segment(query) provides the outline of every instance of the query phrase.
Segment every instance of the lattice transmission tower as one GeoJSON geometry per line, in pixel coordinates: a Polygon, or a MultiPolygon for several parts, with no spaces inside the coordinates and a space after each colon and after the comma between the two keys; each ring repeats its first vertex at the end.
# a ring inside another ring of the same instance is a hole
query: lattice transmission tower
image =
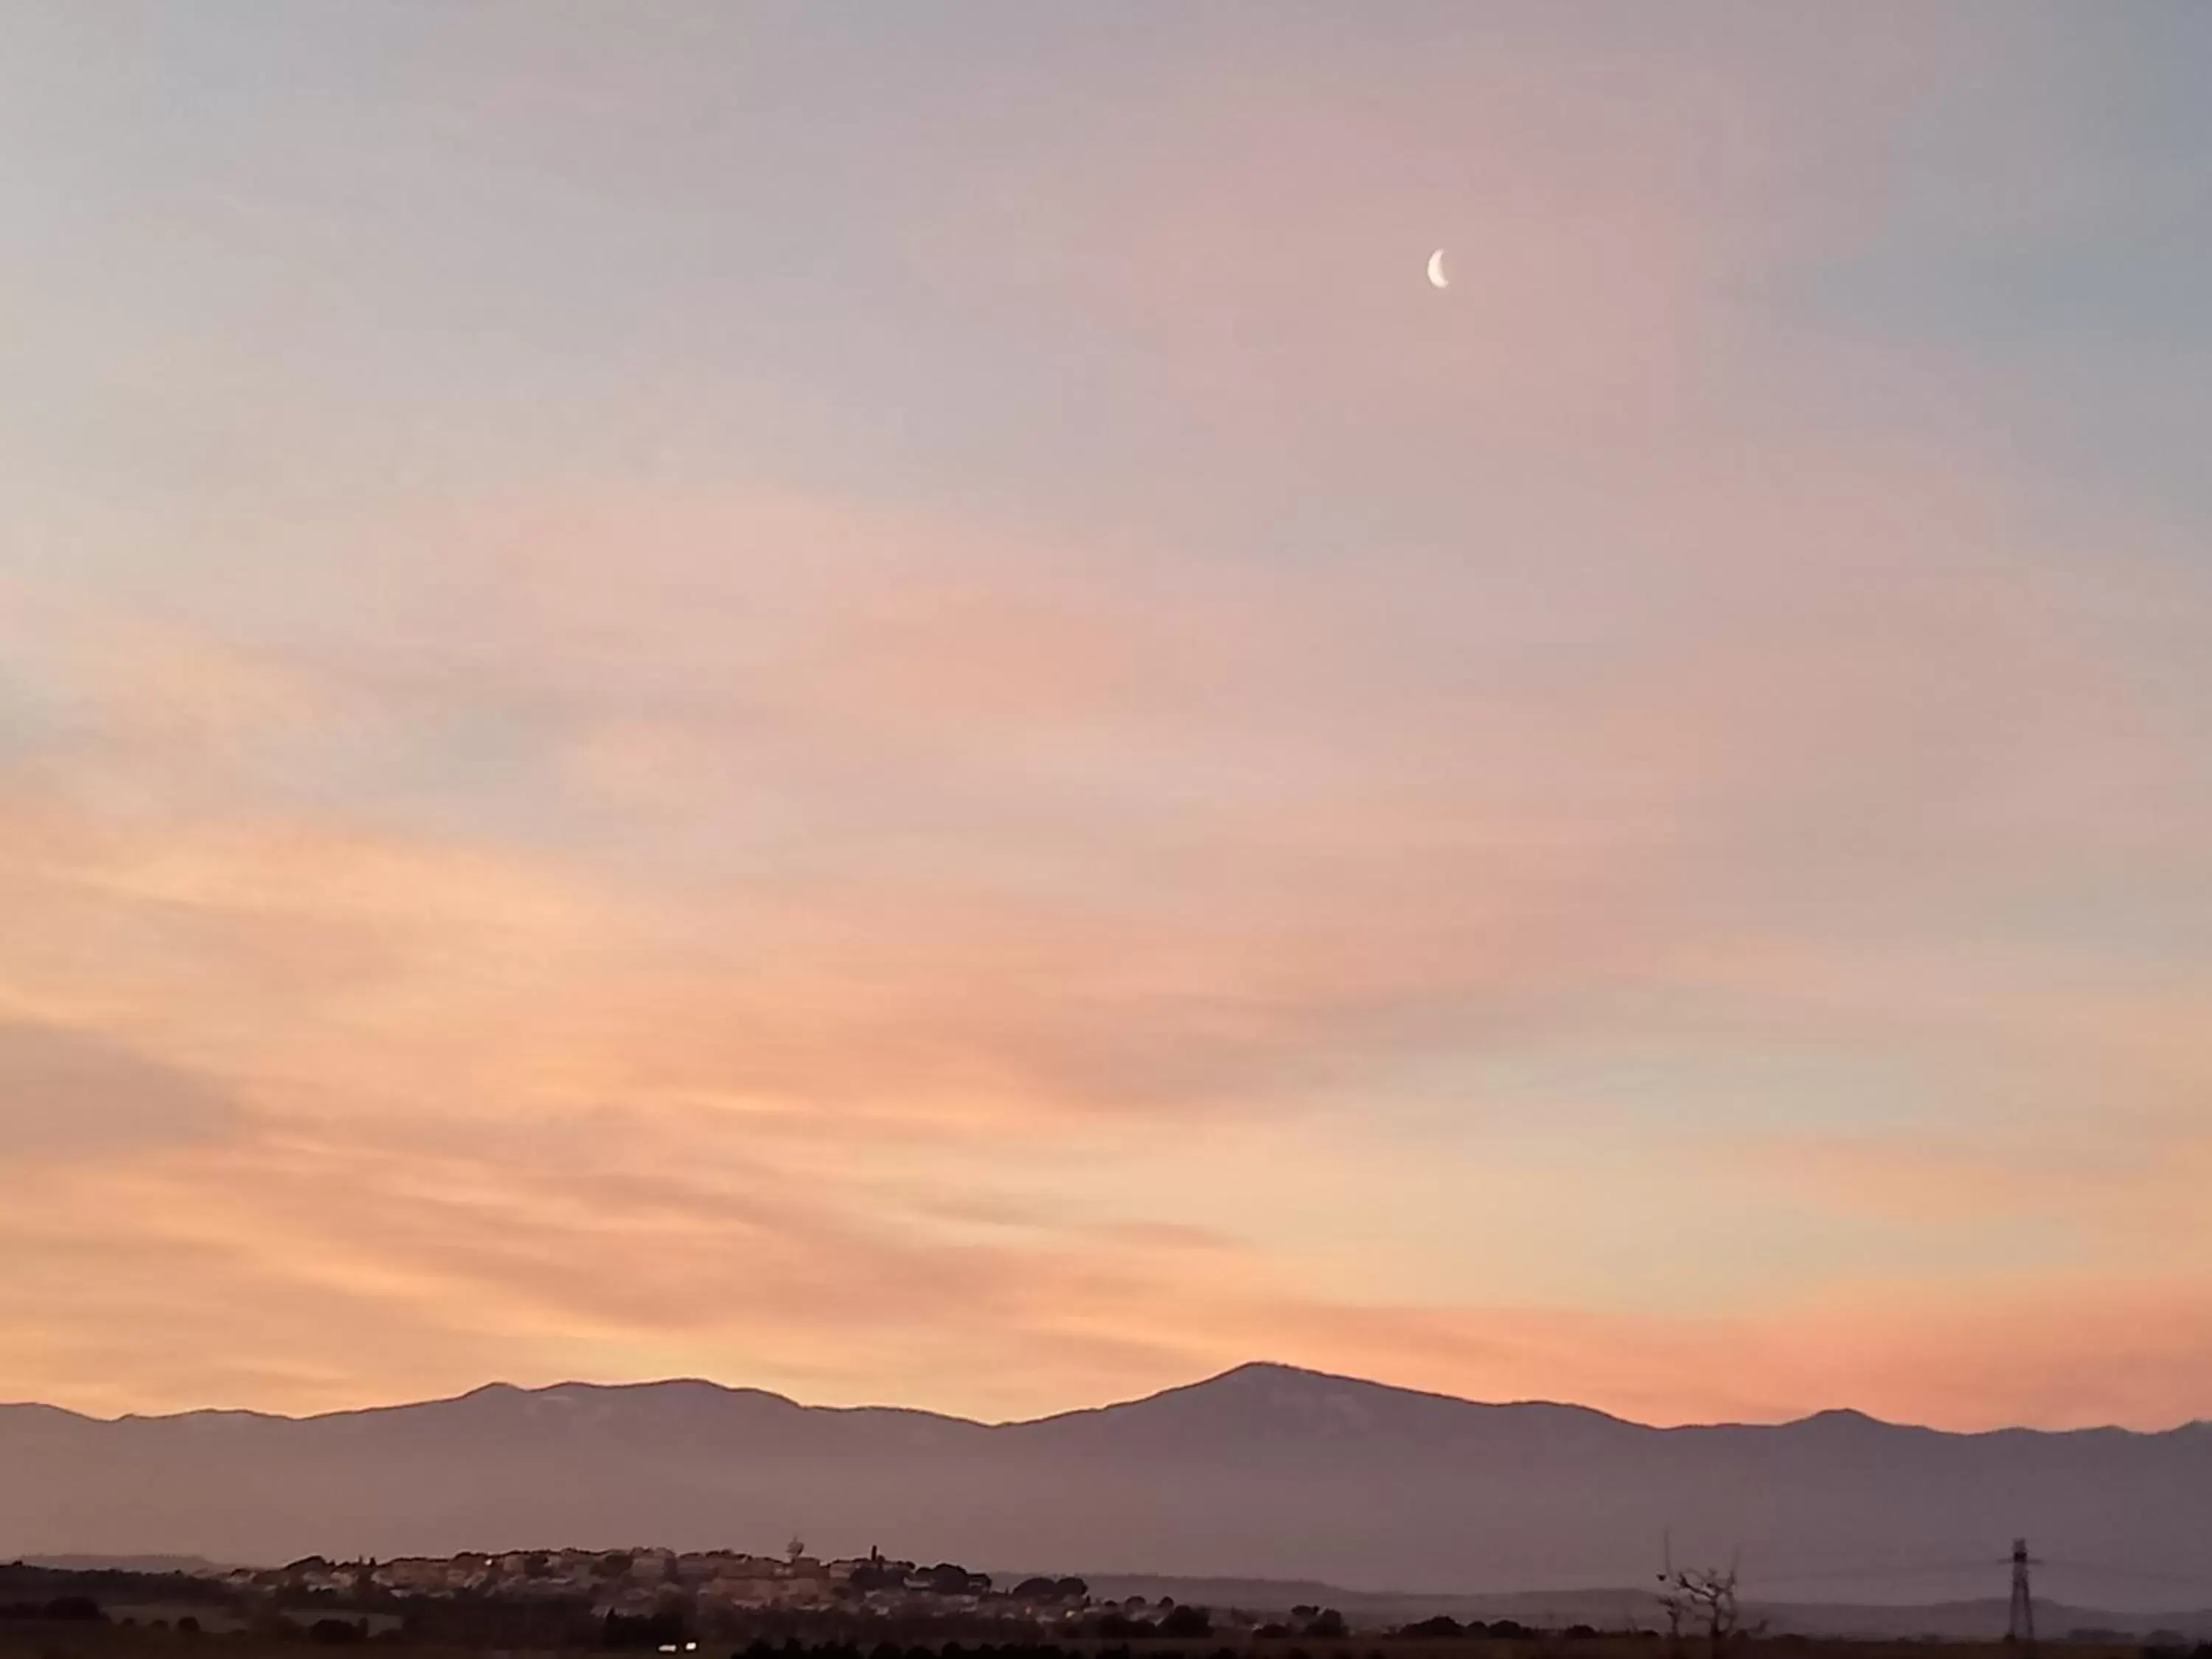
{"type": "Polygon", "coordinates": [[[2007,1642],[2033,1649],[2035,1640],[2033,1599],[2029,1571],[2032,1562],[2026,1539],[2014,1539],[2011,1558],[2012,1570],[2007,1642]]]}

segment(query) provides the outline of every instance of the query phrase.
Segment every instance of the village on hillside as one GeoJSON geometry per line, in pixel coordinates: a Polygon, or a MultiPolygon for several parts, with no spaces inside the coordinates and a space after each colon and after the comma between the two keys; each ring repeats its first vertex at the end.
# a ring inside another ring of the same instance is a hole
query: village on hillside
{"type": "Polygon", "coordinates": [[[873,1553],[866,1557],[823,1561],[795,1538],[781,1557],[723,1550],[687,1553],[652,1547],[610,1551],[566,1549],[350,1561],[308,1557],[277,1569],[234,1571],[225,1581],[240,1590],[305,1595],[354,1604],[387,1599],[479,1597],[510,1601],[588,1602],[593,1617],[647,1618],[674,1613],[841,1609],[890,1615],[985,1611],[995,1601],[1030,1620],[1080,1613],[1089,1606],[1087,1585],[1079,1578],[1032,1577],[1001,1591],[989,1577],[947,1562],[927,1566],[873,1553]]]}

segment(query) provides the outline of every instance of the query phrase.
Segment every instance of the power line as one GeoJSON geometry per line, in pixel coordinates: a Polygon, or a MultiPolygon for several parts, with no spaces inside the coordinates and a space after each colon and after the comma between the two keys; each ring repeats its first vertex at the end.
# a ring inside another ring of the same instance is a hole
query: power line
{"type": "MultiPolygon", "coordinates": [[[[1868,1563],[1846,1566],[1778,1570],[1753,1565],[1745,1574],[1750,1583],[1782,1585],[1838,1581],[1875,1581],[1983,1572],[2009,1562],[2009,1555],[1974,1557],[1938,1561],[1868,1563]]],[[[2034,1558],[2033,1565],[2069,1575],[2092,1574],[2176,1584],[2212,1590],[2212,1564],[2196,1571],[2150,1568],[2118,1562],[2064,1556],[2034,1558]]]]}
{"type": "Polygon", "coordinates": [[[1755,1570],[1753,1577],[1756,1582],[1790,1583],[1822,1580],[1864,1580],[1984,1571],[2003,1561],[2004,1558],[1981,1556],[1943,1562],[1903,1564],[1893,1563],[1844,1568],[1825,1568],[1779,1571],[1755,1570]]]}
{"type": "Polygon", "coordinates": [[[2188,1585],[2212,1590],[2212,1565],[2194,1572],[2182,1572],[2133,1566],[2118,1563],[2088,1561],[2068,1558],[2042,1558],[2039,1564],[2063,1571],[2090,1573],[2188,1585]]]}

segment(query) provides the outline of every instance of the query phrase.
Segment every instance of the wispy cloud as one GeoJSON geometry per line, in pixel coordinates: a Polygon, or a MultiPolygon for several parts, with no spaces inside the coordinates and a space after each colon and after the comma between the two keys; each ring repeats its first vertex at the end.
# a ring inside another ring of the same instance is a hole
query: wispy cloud
{"type": "Polygon", "coordinates": [[[1,177],[45,254],[23,290],[49,322],[0,336],[33,422],[0,413],[0,1159],[40,1159],[36,1190],[0,1219],[11,1255],[36,1263],[0,1289],[0,1378],[8,1390],[112,1407],[215,1399],[289,1407],[523,1378],[704,1371],[838,1398],[1039,1411],[1261,1354],[1490,1395],[1577,1395],[1637,1414],[1765,1414],[1850,1404],[1976,1424],[2185,1416],[2202,1371],[2204,1285],[2176,1265],[2203,1158],[2212,591],[2186,496],[2016,427],[2023,388],[2067,390],[1957,331],[1889,326],[1853,283],[1869,262],[1936,284],[1964,255],[1898,239],[1942,129],[2075,154],[2060,203],[2038,205],[2020,179],[1954,228],[2007,246],[2079,235],[2123,165],[2075,152],[2008,98],[2007,75],[2071,86],[2058,40],[1937,19],[1689,30],[1528,14],[1497,32],[1401,19],[1342,40],[1321,13],[1250,30],[1194,17],[1158,52],[1038,21],[934,52],[927,76],[825,25],[723,24],[744,51],[676,52],[586,10],[382,55],[365,21],[205,38],[219,62],[319,92],[202,107],[222,74],[138,101],[129,123],[103,73],[107,47],[42,23],[53,82],[24,89],[14,118],[49,138],[1,177]],[[803,88],[833,68],[876,88],[849,121],[803,88]],[[1419,282],[1438,242],[1461,273],[1445,295],[1419,282]]]}

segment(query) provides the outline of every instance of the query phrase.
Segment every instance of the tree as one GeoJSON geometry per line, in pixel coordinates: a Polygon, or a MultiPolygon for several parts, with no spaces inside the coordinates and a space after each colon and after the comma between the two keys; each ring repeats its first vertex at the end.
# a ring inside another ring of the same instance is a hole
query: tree
{"type": "Polygon", "coordinates": [[[1455,1619],[1446,1614],[1439,1614],[1406,1626],[1399,1632],[1401,1636],[1417,1638],[1457,1638],[1464,1635],[1464,1627],[1455,1619]]]}
{"type": "Polygon", "coordinates": [[[1738,1571],[1733,1566],[1724,1571],[1717,1569],[1672,1569],[1661,1575],[1660,1601],[1668,1616],[1669,1636],[1677,1649],[1685,1621],[1702,1626],[1705,1632],[1709,1659],[1722,1659],[1745,1637],[1755,1633],[1758,1627],[1743,1626],[1738,1599],[1738,1571]]]}
{"type": "Polygon", "coordinates": [[[1163,1637],[1188,1639],[1203,1638],[1211,1635],[1212,1627],[1208,1608],[1196,1606],[1179,1606],[1170,1609],[1159,1622],[1158,1632],[1163,1637]]]}

